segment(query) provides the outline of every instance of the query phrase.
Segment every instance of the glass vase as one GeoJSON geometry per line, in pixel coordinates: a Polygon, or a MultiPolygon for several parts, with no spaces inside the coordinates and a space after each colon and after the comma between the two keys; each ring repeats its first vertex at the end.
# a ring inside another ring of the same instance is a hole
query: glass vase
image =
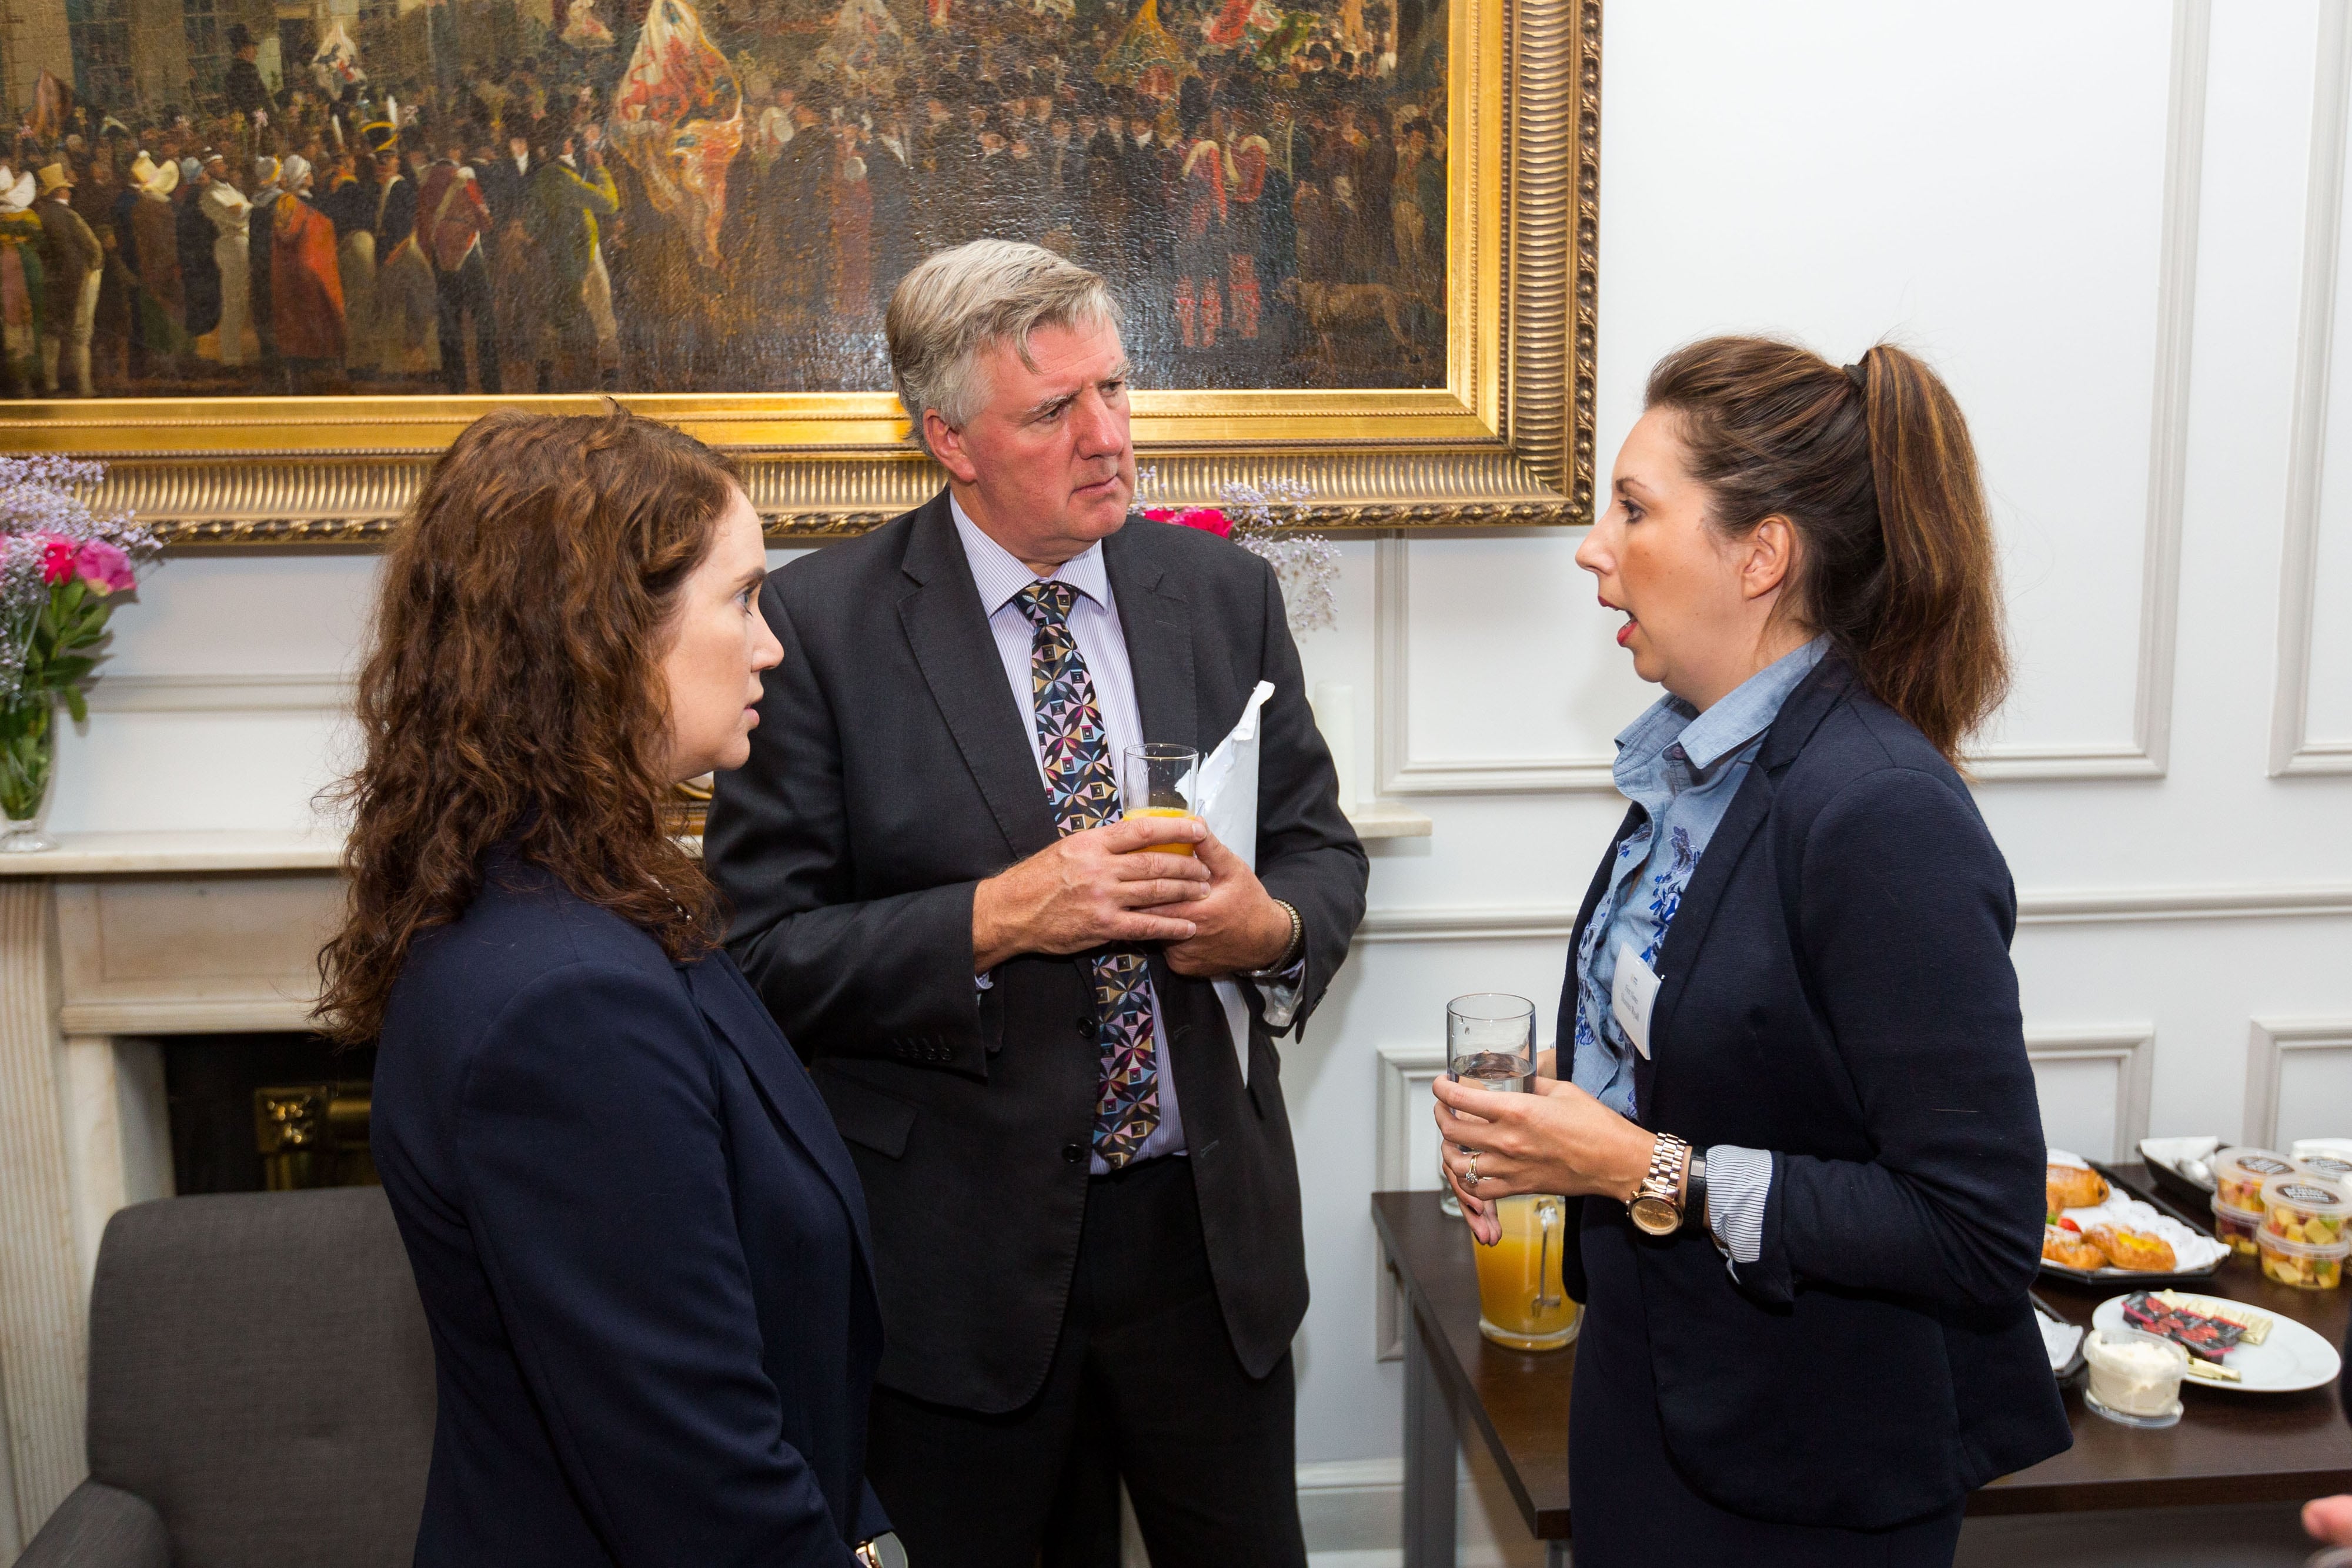
{"type": "Polygon", "coordinates": [[[0,853],[39,852],[58,847],[44,829],[53,786],[56,747],[55,698],[50,693],[28,694],[0,706],[0,812],[5,819],[5,834],[0,834],[0,853]]]}

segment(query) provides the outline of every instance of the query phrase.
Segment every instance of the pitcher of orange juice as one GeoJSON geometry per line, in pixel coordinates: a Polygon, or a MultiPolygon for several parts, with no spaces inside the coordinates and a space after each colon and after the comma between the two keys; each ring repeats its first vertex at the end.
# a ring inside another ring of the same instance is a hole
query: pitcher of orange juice
{"type": "Polygon", "coordinates": [[[1562,1249],[1573,1239],[1566,1235],[1564,1199],[1554,1195],[1521,1195],[1494,1201],[1502,1234],[1495,1246],[1474,1245],[1481,1305],[1480,1332],[1487,1340],[1523,1352],[1558,1349],[1574,1341],[1581,1311],[1564,1292],[1561,1272],[1562,1249]]]}

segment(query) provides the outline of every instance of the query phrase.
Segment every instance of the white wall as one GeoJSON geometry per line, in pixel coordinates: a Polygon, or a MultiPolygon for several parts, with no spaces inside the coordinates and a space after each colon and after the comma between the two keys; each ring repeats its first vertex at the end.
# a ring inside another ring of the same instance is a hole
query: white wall
{"type": "MultiPolygon", "coordinates": [[[[2352,377],[2352,302],[2335,313],[2350,47],[2340,1],[2251,0],[1893,6],[1872,1],[1650,3],[1611,7],[1605,52],[1600,448],[1606,463],[1633,419],[1646,367],[1676,342],[1721,329],[1790,332],[1839,361],[1891,334],[1940,366],[1972,418],[1999,515],[2020,679],[1990,746],[1978,795],[2012,865],[2026,915],[2015,946],[2053,1140],[2109,1155],[2143,1132],[2255,1135],[2352,1129],[2352,393],[2328,402],[2332,371],[2352,377]]],[[[1451,994],[1510,988],[1556,1005],[1568,918],[1621,808],[1604,786],[1610,737],[1650,695],[1628,673],[1562,532],[1348,542],[1340,628],[1305,639],[1309,677],[1355,685],[1361,770],[1435,819],[1434,836],[1375,847],[1371,933],[1286,1071],[1305,1174],[1315,1302],[1302,1337],[1301,1458],[1334,1488],[1377,1490],[1398,1448],[1399,1367],[1375,1361],[1376,1262],[1365,1197],[1376,1184],[1378,1051],[1427,1051],[1451,994]]],[[[331,768],[333,727],[308,684],[348,664],[370,582],[368,557],[173,559],[121,619],[111,704],[64,747],[59,828],[293,826],[331,768]]]]}

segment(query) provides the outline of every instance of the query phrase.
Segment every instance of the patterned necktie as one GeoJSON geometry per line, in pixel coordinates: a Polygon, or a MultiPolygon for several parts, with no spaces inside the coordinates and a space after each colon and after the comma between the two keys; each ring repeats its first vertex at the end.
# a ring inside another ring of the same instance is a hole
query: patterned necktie
{"type": "MultiPolygon", "coordinates": [[[[1032,650],[1033,702],[1049,800],[1059,832],[1064,835],[1111,822],[1118,811],[1118,791],[1106,732],[1088,672],[1066,622],[1076,594],[1068,583],[1038,581],[1021,591],[1013,601],[1034,627],[1032,650]]],[[[1100,1068],[1092,1147],[1113,1169],[1127,1165],[1160,1124],[1153,1001],[1147,961],[1134,949],[1115,948],[1092,956],[1100,1068]]]]}

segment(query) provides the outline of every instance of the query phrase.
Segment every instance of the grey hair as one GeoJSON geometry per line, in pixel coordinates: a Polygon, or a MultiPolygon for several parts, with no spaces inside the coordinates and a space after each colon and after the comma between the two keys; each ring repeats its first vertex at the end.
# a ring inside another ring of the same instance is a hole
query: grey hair
{"type": "Polygon", "coordinates": [[[935,409],[949,426],[960,430],[978,413],[987,392],[977,362],[982,350],[1010,341],[1024,365],[1034,366],[1026,348],[1032,333],[1042,328],[1120,324],[1121,313],[1103,277],[1034,245],[983,238],[930,256],[908,274],[893,291],[885,318],[887,342],[898,394],[912,423],[913,440],[928,453],[925,413],[935,409]]]}

